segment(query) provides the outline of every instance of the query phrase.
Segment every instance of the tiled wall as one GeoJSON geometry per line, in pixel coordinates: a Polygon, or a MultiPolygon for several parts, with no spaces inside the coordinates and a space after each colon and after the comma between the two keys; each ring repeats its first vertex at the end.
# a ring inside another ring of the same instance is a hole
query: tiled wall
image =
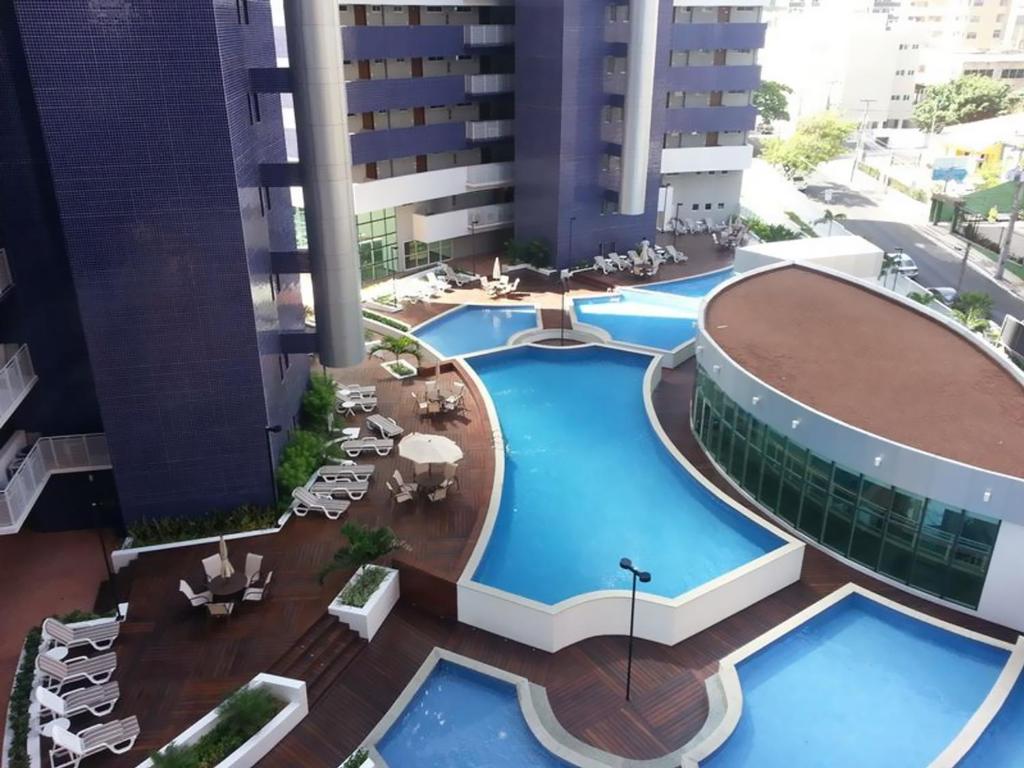
{"type": "Polygon", "coordinates": [[[15,4],[36,96],[122,507],[126,518],[201,513],[246,502],[269,502],[272,488],[264,426],[269,422],[289,426],[309,367],[305,358],[294,358],[282,381],[277,358],[277,303],[288,322],[298,321],[297,287],[288,279],[277,294],[269,282],[269,246],[288,246],[288,210],[284,190],[261,203],[256,164],[285,159],[276,98],[261,97],[262,122],[250,125],[245,67],[275,65],[268,2],[224,0],[61,0],[18,0],[15,4]],[[248,23],[238,23],[242,6],[248,7],[248,23]]]}

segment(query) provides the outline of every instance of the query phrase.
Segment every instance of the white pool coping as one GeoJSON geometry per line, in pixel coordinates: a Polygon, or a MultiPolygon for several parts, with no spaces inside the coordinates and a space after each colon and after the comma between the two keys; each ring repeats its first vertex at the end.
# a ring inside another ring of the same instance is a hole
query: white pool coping
{"type": "MultiPolygon", "coordinates": [[[[626,634],[630,589],[593,590],[574,596],[551,605],[480,583],[472,579],[489,544],[499,512],[505,471],[504,439],[494,403],[485,385],[470,364],[461,368],[480,393],[492,428],[495,468],[489,504],[476,544],[457,583],[459,621],[550,652],[592,636],[626,634]]],[[[641,592],[637,593],[636,636],[671,646],[799,580],[805,543],[739,505],[701,474],[672,443],[657,417],[651,396],[661,377],[661,358],[649,353],[621,349],[617,351],[651,357],[644,379],[643,392],[645,409],[653,430],[667,451],[685,471],[722,503],[782,541],[781,546],[674,598],[641,592]]],[[[549,354],[570,354],[597,344],[584,344],[568,347],[530,345],[549,354]]],[[[505,348],[462,356],[465,363],[473,358],[509,351],[505,348]]]]}
{"type": "Polygon", "coordinates": [[[414,338],[416,342],[438,361],[450,361],[473,354],[481,354],[506,349],[512,344],[512,339],[522,333],[543,329],[541,310],[540,306],[530,303],[512,303],[506,302],[456,304],[451,308],[440,313],[410,328],[406,334],[414,338]],[[505,344],[473,352],[454,355],[445,355],[417,335],[422,329],[448,316],[468,308],[499,309],[533,309],[535,317],[535,325],[531,328],[522,329],[510,335],[505,344]]]}

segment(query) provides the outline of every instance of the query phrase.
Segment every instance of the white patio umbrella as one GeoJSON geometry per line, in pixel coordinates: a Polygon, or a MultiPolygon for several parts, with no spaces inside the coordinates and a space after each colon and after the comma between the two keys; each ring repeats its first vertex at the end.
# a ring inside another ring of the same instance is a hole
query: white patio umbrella
{"type": "Polygon", "coordinates": [[[500,260],[500,257],[495,257],[492,273],[492,278],[495,280],[500,280],[502,276],[502,272],[500,260]]]}
{"type": "Polygon", "coordinates": [[[221,576],[226,579],[230,578],[234,573],[234,569],[228,558],[228,554],[227,543],[223,535],[220,537],[219,548],[219,552],[221,560],[221,576]]]}
{"type": "Polygon", "coordinates": [[[400,456],[415,463],[426,464],[439,464],[456,463],[463,458],[463,452],[457,444],[449,438],[439,435],[419,433],[411,433],[400,441],[398,451],[400,456]]]}

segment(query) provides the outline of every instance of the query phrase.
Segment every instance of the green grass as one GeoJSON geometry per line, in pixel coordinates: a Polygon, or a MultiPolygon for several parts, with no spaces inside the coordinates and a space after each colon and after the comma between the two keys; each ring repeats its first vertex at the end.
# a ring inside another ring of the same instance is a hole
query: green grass
{"type": "Polygon", "coordinates": [[[363,310],[363,316],[368,319],[375,321],[402,331],[408,331],[410,327],[408,324],[396,319],[379,314],[368,310],[363,310]]]}

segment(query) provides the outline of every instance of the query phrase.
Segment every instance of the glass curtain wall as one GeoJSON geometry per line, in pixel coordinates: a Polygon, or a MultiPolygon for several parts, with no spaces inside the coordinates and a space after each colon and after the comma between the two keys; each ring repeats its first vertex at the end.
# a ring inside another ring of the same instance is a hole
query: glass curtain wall
{"type": "Polygon", "coordinates": [[[376,282],[392,275],[398,268],[396,261],[397,253],[396,220],[394,208],[388,208],[377,211],[357,214],[357,239],[360,258],[362,284],[366,284],[376,282]]]}
{"type": "Polygon", "coordinates": [[[405,268],[408,269],[449,260],[452,258],[452,240],[446,240],[428,243],[415,240],[405,242],[404,246],[405,254],[405,268]]]}
{"type": "Polygon", "coordinates": [[[703,447],[737,483],[768,509],[811,538],[855,562],[925,592],[976,609],[1000,526],[998,520],[916,495],[861,474],[811,452],[751,416],[728,397],[700,367],[691,412],[693,430],[703,447]]]}

